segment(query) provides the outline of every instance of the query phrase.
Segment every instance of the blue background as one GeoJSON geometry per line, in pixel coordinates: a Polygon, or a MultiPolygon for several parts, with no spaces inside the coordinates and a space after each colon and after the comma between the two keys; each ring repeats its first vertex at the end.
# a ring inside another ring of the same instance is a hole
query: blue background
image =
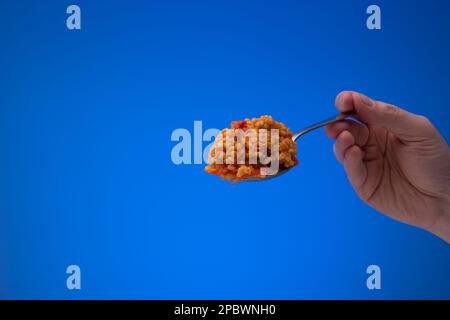
{"type": "Polygon", "coordinates": [[[450,34],[450,1],[375,1],[382,9],[382,31],[370,31],[365,27],[368,1],[180,1],[0,1],[0,298],[26,298],[273,299],[334,298],[450,298],[450,248],[443,241],[419,229],[395,222],[366,206],[353,192],[340,165],[333,159],[332,144],[321,130],[304,137],[299,143],[300,166],[281,178],[258,184],[231,185],[203,172],[203,165],[174,165],[171,160],[171,132],[178,127],[193,130],[193,120],[202,120],[204,129],[227,127],[232,120],[269,114],[296,130],[335,113],[334,96],[342,90],[353,89],[428,116],[448,140],[450,134],[448,107],[450,99],[450,34]],[[66,27],[66,7],[72,3],[82,7],[82,31],[69,31],[66,27]],[[382,291],[369,291],[366,287],[366,267],[374,263],[382,268],[382,291]],[[66,289],[66,266],[77,263],[82,269],[82,290],[66,289]]]}

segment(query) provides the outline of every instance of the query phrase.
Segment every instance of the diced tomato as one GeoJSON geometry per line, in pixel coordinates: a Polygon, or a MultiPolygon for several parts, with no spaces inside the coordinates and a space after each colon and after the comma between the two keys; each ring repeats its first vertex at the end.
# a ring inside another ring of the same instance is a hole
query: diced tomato
{"type": "Polygon", "coordinates": [[[244,130],[248,128],[248,123],[244,120],[242,121],[233,121],[231,125],[232,128],[235,129],[242,129],[244,130]]]}
{"type": "Polygon", "coordinates": [[[259,168],[257,169],[253,169],[253,172],[249,174],[241,176],[242,177],[237,177],[233,180],[232,184],[239,183],[241,180],[246,179],[261,179],[262,177],[260,173],[260,169],[259,168]]]}

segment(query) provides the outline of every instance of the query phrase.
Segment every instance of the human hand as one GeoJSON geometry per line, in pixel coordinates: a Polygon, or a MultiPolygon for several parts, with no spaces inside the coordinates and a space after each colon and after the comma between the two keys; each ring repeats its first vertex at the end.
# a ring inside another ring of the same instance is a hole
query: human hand
{"type": "Polygon", "coordinates": [[[448,144],[428,119],[383,102],[373,100],[356,92],[345,91],[336,96],[336,107],[341,112],[353,111],[358,122],[351,120],[345,120],[325,127],[327,136],[336,140],[333,147],[337,159],[343,166],[351,184],[361,199],[374,208],[392,218],[427,230],[450,243],[450,150],[448,144]]]}

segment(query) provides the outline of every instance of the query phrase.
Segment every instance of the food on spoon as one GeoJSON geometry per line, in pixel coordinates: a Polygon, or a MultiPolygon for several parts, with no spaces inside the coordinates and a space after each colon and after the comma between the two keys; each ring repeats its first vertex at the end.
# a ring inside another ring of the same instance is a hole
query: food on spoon
{"type": "Polygon", "coordinates": [[[235,121],[231,122],[231,128],[227,128],[222,130],[217,137],[210,151],[208,162],[208,166],[204,169],[208,173],[219,176],[225,180],[231,180],[238,182],[243,179],[253,178],[254,179],[263,179],[267,177],[263,172],[271,167],[271,162],[277,154],[272,154],[272,149],[277,140],[279,142],[274,150],[278,149],[277,163],[280,171],[289,169],[298,164],[296,142],[292,141],[293,134],[283,123],[275,121],[271,116],[265,115],[259,118],[247,119],[240,121],[235,121]],[[239,140],[236,136],[237,132],[242,132],[245,136],[244,140],[239,140]],[[275,138],[272,142],[272,132],[278,132],[278,140],[275,138]],[[269,157],[269,162],[261,160],[265,154],[269,157]],[[227,135],[234,135],[231,141],[227,140],[227,135]],[[261,133],[266,138],[261,140],[261,133]],[[246,161],[237,161],[240,159],[246,161]],[[273,131],[270,129],[278,129],[273,131]]]}

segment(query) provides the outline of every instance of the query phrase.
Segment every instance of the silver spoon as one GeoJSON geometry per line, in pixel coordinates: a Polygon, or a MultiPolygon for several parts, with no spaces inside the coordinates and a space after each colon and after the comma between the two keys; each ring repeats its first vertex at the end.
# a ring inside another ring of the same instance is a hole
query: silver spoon
{"type": "MultiPolygon", "coordinates": [[[[300,131],[291,138],[295,142],[299,138],[305,134],[317,129],[325,126],[331,124],[341,121],[355,114],[354,112],[345,112],[339,114],[335,116],[311,125],[307,127],[300,131]]],[[[258,182],[267,180],[275,178],[280,176],[284,174],[290,170],[290,169],[279,170],[277,174],[269,176],[262,178],[244,178],[239,181],[241,182],[258,182]]]]}

